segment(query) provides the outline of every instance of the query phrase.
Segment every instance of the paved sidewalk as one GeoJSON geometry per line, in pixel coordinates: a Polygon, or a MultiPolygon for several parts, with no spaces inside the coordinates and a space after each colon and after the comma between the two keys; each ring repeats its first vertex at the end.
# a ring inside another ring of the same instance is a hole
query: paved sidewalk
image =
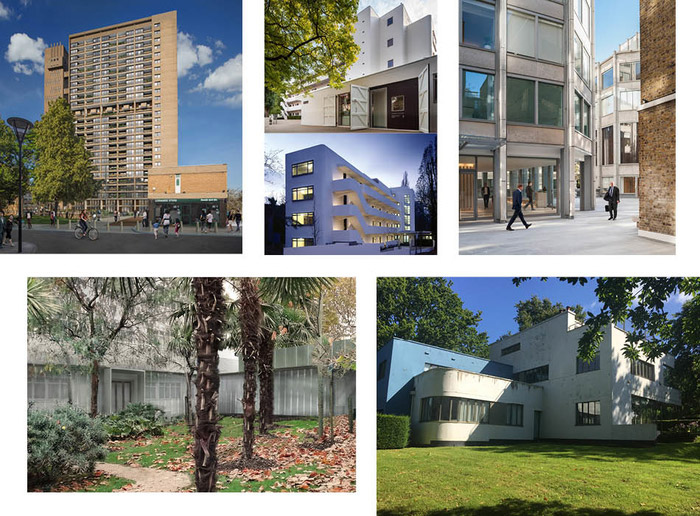
{"type": "MultiPolygon", "coordinates": [[[[12,247],[8,244],[0,247],[0,254],[18,254],[18,243],[14,241],[14,247],[12,247]]],[[[23,234],[22,253],[36,253],[37,249],[36,245],[30,242],[27,242],[23,234]]]]}
{"type": "Polygon", "coordinates": [[[525,219],[533,226],[526,230],[518,219],[513,225],[514,232],[507,232],[505,223],[495,223],[491,220],[462,222],[459,231],[460,254],[527,255],[675,255],[675,245],[644,238],[638,236],[636,224],[639,208],[639,199],[623,197],[619,207],[617,221],[608,221],[608,213],[604,211],[605,202],[600,198],[596,199],[596,211],[576,211],[574,219],[563,219],[558,216],[540,216],[532,217],[529,211],[524,213],[525,219]]]}

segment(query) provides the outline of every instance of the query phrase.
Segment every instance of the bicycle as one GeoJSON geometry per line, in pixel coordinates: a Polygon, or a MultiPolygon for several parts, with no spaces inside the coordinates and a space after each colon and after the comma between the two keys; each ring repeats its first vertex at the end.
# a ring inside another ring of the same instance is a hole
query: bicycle
{"type": "Polygon", "coordinates": [[[87,236],[89,240],[94,241],[99,238],[99,233],[95,226],[88,227],[87,231],[83,231],[81,227],[78,225],[75,230],[74,233],[75,238],[79,240],[87,236]]]}

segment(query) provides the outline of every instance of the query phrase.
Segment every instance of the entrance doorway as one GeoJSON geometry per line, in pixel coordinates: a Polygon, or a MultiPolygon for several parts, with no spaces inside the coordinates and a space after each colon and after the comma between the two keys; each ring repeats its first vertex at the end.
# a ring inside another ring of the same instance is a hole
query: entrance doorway
{"type": "Polygon", "coordinates": [[[387,88],[380,88],[378,89],[371,90],[371,126],[378,128],[387,128],[387,88]]]}
{"type": "Polygon", "coordinates": [[[527,189],[528,183],[531,183],[533,206],[535,210],[528,206],[527,211],[528,216],[533,215],[552,215],[557,213],[557,179],[556,160],[543,158],[529,158],[507,157],[506,190],[506,202],[508,211],[512,210],[512,194],[519,184],[523,184],[523,209],[528,202],[527,189]]]}
{"type": "Polygon", "coordinates": [[[494,196],[493,171],[493,156],[460,156],[460,183],[459,187],[460,207],[460,220],[493,218],[493,200],[494,196]]]}
{"type": "Polygon", "coordinates": [[[126,406],[132,402],[132,382],[126,381],[112,381],[112,412],[115,413],[122,411],[126,406]]]}
{"type": "Polygon", "coordinates": [[[338,95],[338,126],[350,126],[351,114],[351,104],[350,93],[345,93],[338,95]]]}

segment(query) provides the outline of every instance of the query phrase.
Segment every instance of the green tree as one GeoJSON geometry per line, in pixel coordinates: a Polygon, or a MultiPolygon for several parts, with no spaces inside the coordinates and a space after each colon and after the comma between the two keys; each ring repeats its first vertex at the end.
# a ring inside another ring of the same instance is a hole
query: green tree
{"type": "Polygon", "coordinates": [[[356,61],[359,48],[354,42],[353,34],[359,0],[265,0],[265,86],[267,90],[283,95],[300,90],[306,85],[327,77],[332,87],[340,87],[350,66],[356,61]]]}
{"type": "Polygon", "coordinates": [[[559,313],[568,308],[575,312],[577,320],[585,320],[585,311],[581,305],[577,305],[570,307],[566,307],[559,302],[553,303],[547,298],[540,299],[537,295],[533,295],[530,299],[518,302],[515,306],[517,314],[514,319],[518,324],[520,331],[527,329],[559,313]]]}
{"type": "Polygon", "coordinates": [[[53,202],[57,208],[58,202],[71,203],[81,202],[96,195],[100,183],[94,179],[90,159],[90,154],[85,147],[83,139],[76,136],[74,118],[69,105],[65,99],[59,98],[49,104],[49,108],[35,127],[36,161],[32,191],[33,197],[40,202],[53,202]]]}
{"type": "Polygon", "coordinates": [[[271,114],[280,114],[282,110],[280,105],[282,98],[278,92],[273,91],[266,87],[265,90],[265,115],[268,116],[271,114]]]}
{"type": "MultiPolygon", "coordinates": [[[[9,204],[13,202],[17,199],[19,189],[18,180],[19,169],[18,165],[19,149],[13,129],[0,118],[0,209],[4,209],[9,204]]],[[[28,191],[33,168],[34,156],[34,131],[30,131],[26,136],[23,147],[23,188],[25,192],[28,191]]]]}
{"type": "Polygon", "coordinates": [[[437,159],[435,146],[431,142],[424,150],[420,167],[418,179],[416,183],[416,200],[422,204],[428,215],[433,241],[437,243],[437,216],[438,212],[437,199],[437,159]]]}
{"type": "Polygon", "coordinates": [[[473,312],[463,307],[462,299],[452,289],[453,283],[443,278],[377,278],[377,345],[379,349],[393,337],[412,340],[443,348],[487,358],[489,353],[487,333],[478,331],[477,326],[481,318],[481,312],[473,312]]]}
{"type": "Polygon", "coordinates": [[[681,393],[683,415],[691,417],[700,417],[700,297],[695,297],[684,303],[681,311],[674,320],[671,339],[672,351],[675,356],[675,366],[668,371],[671,386],[677,388],[681,393]]]}

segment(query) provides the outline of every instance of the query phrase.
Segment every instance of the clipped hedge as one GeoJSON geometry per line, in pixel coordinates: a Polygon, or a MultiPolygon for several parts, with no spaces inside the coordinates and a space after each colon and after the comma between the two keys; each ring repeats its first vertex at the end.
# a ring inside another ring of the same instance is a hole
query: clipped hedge
{"type": "Polygon", "coordinates": [[[150,404],[134,403],[129,405],[119,413],[104,417],[103,422],[105,430],[109,434],[109,438],[113,440],[130,438],[134,438],[143,435],[159,436],[164,434],[163,429],[165,422],[163,417],[164,413],[162,410],[150,404]]]}
{"type": "Polygon", "coordinates": [[[410,420],[408,416],[402,416],[381,414],[377,414],[377,449],[390,449],[405,448],[408,444],[410,424],[410,420]]]}
{"type": "Polygon", "coordinates": [[[95,462],[106,457],[106,449],[102,446],[107,441],[107,436],[99,420],[90,418],[86,412],[70,406],[56,408],[53,412],[37,411],[29,411],[27,419],[28,439],[28,452],[27,467],[29,487],[49,485],[65,475],[93,473],[95,462]]]}

